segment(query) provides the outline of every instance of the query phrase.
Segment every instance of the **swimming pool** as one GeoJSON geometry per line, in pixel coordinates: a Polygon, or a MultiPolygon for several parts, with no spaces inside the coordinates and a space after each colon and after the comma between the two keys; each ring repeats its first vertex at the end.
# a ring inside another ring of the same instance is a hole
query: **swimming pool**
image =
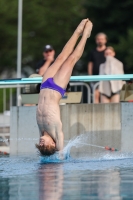
{"type": "Polygon", "coordinates": [[[0,199],[3,200],[9,199],[12,200],[17,200],[21,199],[28,200],[35,200],[39,199],[52,200],[57,200],[62,199],[62,200],[99,199],[133,199],[133,153],[127,154],[116,152],[109,152],[105,151],[107,152],[101,154],[97,157],[93,158],[86,155],[82,156],[78,156],[72,157],[62,162],[57,162],[52,159],[50,163],[46,163],[44,159],[42,164],[38,155],[33,156],[29,155],[9,156],[11,157],[3,156],[0,157],[0,199]]]}

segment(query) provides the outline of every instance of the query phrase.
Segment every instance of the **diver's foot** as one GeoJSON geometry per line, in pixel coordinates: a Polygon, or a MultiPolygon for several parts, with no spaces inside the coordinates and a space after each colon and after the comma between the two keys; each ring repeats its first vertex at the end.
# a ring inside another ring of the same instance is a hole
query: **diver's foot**
{"type": "Polygon", "coordinates": [[[78,33],[79,36],[82,35],[83,32],[86,24],[89,20],[87,19],[83,19],[85,20],[82,20],[76,29],[75,32],[78,33]]]}
{"type": "Polygon", "coordinates": [[[88,20],[85,25],[84,32],[83,30],[83,35],[85,35],[88,39],[90,37],[93,25],[91,21],[89,20],[88,20]]]}

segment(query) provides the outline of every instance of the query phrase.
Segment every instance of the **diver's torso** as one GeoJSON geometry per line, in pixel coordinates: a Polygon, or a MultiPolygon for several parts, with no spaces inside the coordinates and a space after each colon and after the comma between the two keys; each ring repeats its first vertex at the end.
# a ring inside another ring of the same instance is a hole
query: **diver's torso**
{"type": "Polygon", "coordinates": [[[56,139],[56,134],[58,129],[59,130],[61,125],[60,114],[59,102],[61,98],[61,96],[59,92],[49,89],[42,89],[40,92],[39,99],[36,116],[37,118],[37,122],[39,127],[40,133],[42,136],[45,130],[53,139],[56,139]]]}

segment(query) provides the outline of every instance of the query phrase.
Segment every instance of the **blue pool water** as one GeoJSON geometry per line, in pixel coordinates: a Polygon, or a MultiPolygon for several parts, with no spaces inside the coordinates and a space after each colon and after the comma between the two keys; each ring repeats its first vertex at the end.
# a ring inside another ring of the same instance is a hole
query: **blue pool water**
{"type": "Polygon", "coordinates": [[[40,200],[74,200],[89,199],[95,200],[99,199],[101,200],[108,199],[115,200],[123,199],[127,200],[129,199],[133,199],[133,153],[110,152],[106,151],[94,157],[90,157],[85,154],[84,156],[77,156],[68,158],[65,160],[60,162],[54,158],[53,158],[48,162],[46,158],[41,158],[37,155],[33,156],[29,155],[9,156],[11,157],[3,156],[0,157],[0,200],[40,200]]]}

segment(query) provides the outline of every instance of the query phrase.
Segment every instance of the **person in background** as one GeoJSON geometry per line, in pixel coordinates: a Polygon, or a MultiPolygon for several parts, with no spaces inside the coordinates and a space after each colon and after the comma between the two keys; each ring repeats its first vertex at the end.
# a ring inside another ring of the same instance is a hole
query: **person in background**
{"type": "MultiPolygon", "coordinates": [[[[119,80],[116,81],[112,80],[110,81],[100,81],[99,89],[101,96],[101,103],[118,103],[120,98],[120,90],[121,90],[124,83],[123,81],[119,80]]],[[[106,61],[102,64],[100,66],[100,75],[111,75],[124,74],[123,65],[118,59],[114,58],[115,54],[114,48],[110,46],[106,48],[105,53],[106,61]]]]}
{"type": "MultiPolygon", "coordinates": [[[[88,74],[91,75],[99,75],[99,70],[100,64],[101,64],[105,62],[104,52],[106,48],[107,38],[106,34],[102,33],[98,33],[95,38],[97,47],[92,51],[91,52],[89,57],[88,68],[88,74]]],[[[98,88],[96,88],[94,96],[94,103],[99,103],[100,98],[100,94],[98,88]]],[[[91,84],[93,88],[93,85],[97,82],[94,82],[92,83],[91,84]]]]}
{"type": "MultiPolygon", "coordinates": [[[[32,74],[28,77],[30,78],[39,77],[39,76],[41,77],[42,75],[42,78],[45,72],[46,72],[47,68],[49,68],[52,63],[53,65],[54,59],[55,61],[54,55],[55,57],[55,51],[51,45],[45,45],[43,49],[43,59],[38,62],[35,69],[36,73],[37,74],[32,74]]],[[[27,85],[29,86],[25,86],[29,88],[28,90],[31,91],[32,89],[32,94],[34,90],[34,93],[40,93],[40,85],[42,84],[37,83],[39,84],[35,84],[35,88],[33,84],[30,84],[33,86],[27,85]]],[[[22,104],[25,106],[35,106],[35,104],[22,104]]]]}
{"type": "MultiPolygon", "coordinates": [[[[44,58],[37,63],[36,69],[36,73],[40,75],[41,76],[43,76],[47,69],[48,68],[54,63],[55,59],[55,51],[53,47],[51,46],[53,45],[45,45],[43,49],[43,56],[44,58]]],[[[71,91],[70,84],[68,83],[66,90],[68,92],[70,92],[71,91]]],[[[39,88],[40,86],[42,84],[39,84],[39,88]]]]}
{"type": "Polygon", "coordinates": [[[54,62],[55,58],[55,51],[51,45],[45,45],[43,49],[43,59],[38,62],[36,68],[36,73],[37,73],[42,76],[43,76],[48,67],[50,67],[50,65],[54,62]]]}

